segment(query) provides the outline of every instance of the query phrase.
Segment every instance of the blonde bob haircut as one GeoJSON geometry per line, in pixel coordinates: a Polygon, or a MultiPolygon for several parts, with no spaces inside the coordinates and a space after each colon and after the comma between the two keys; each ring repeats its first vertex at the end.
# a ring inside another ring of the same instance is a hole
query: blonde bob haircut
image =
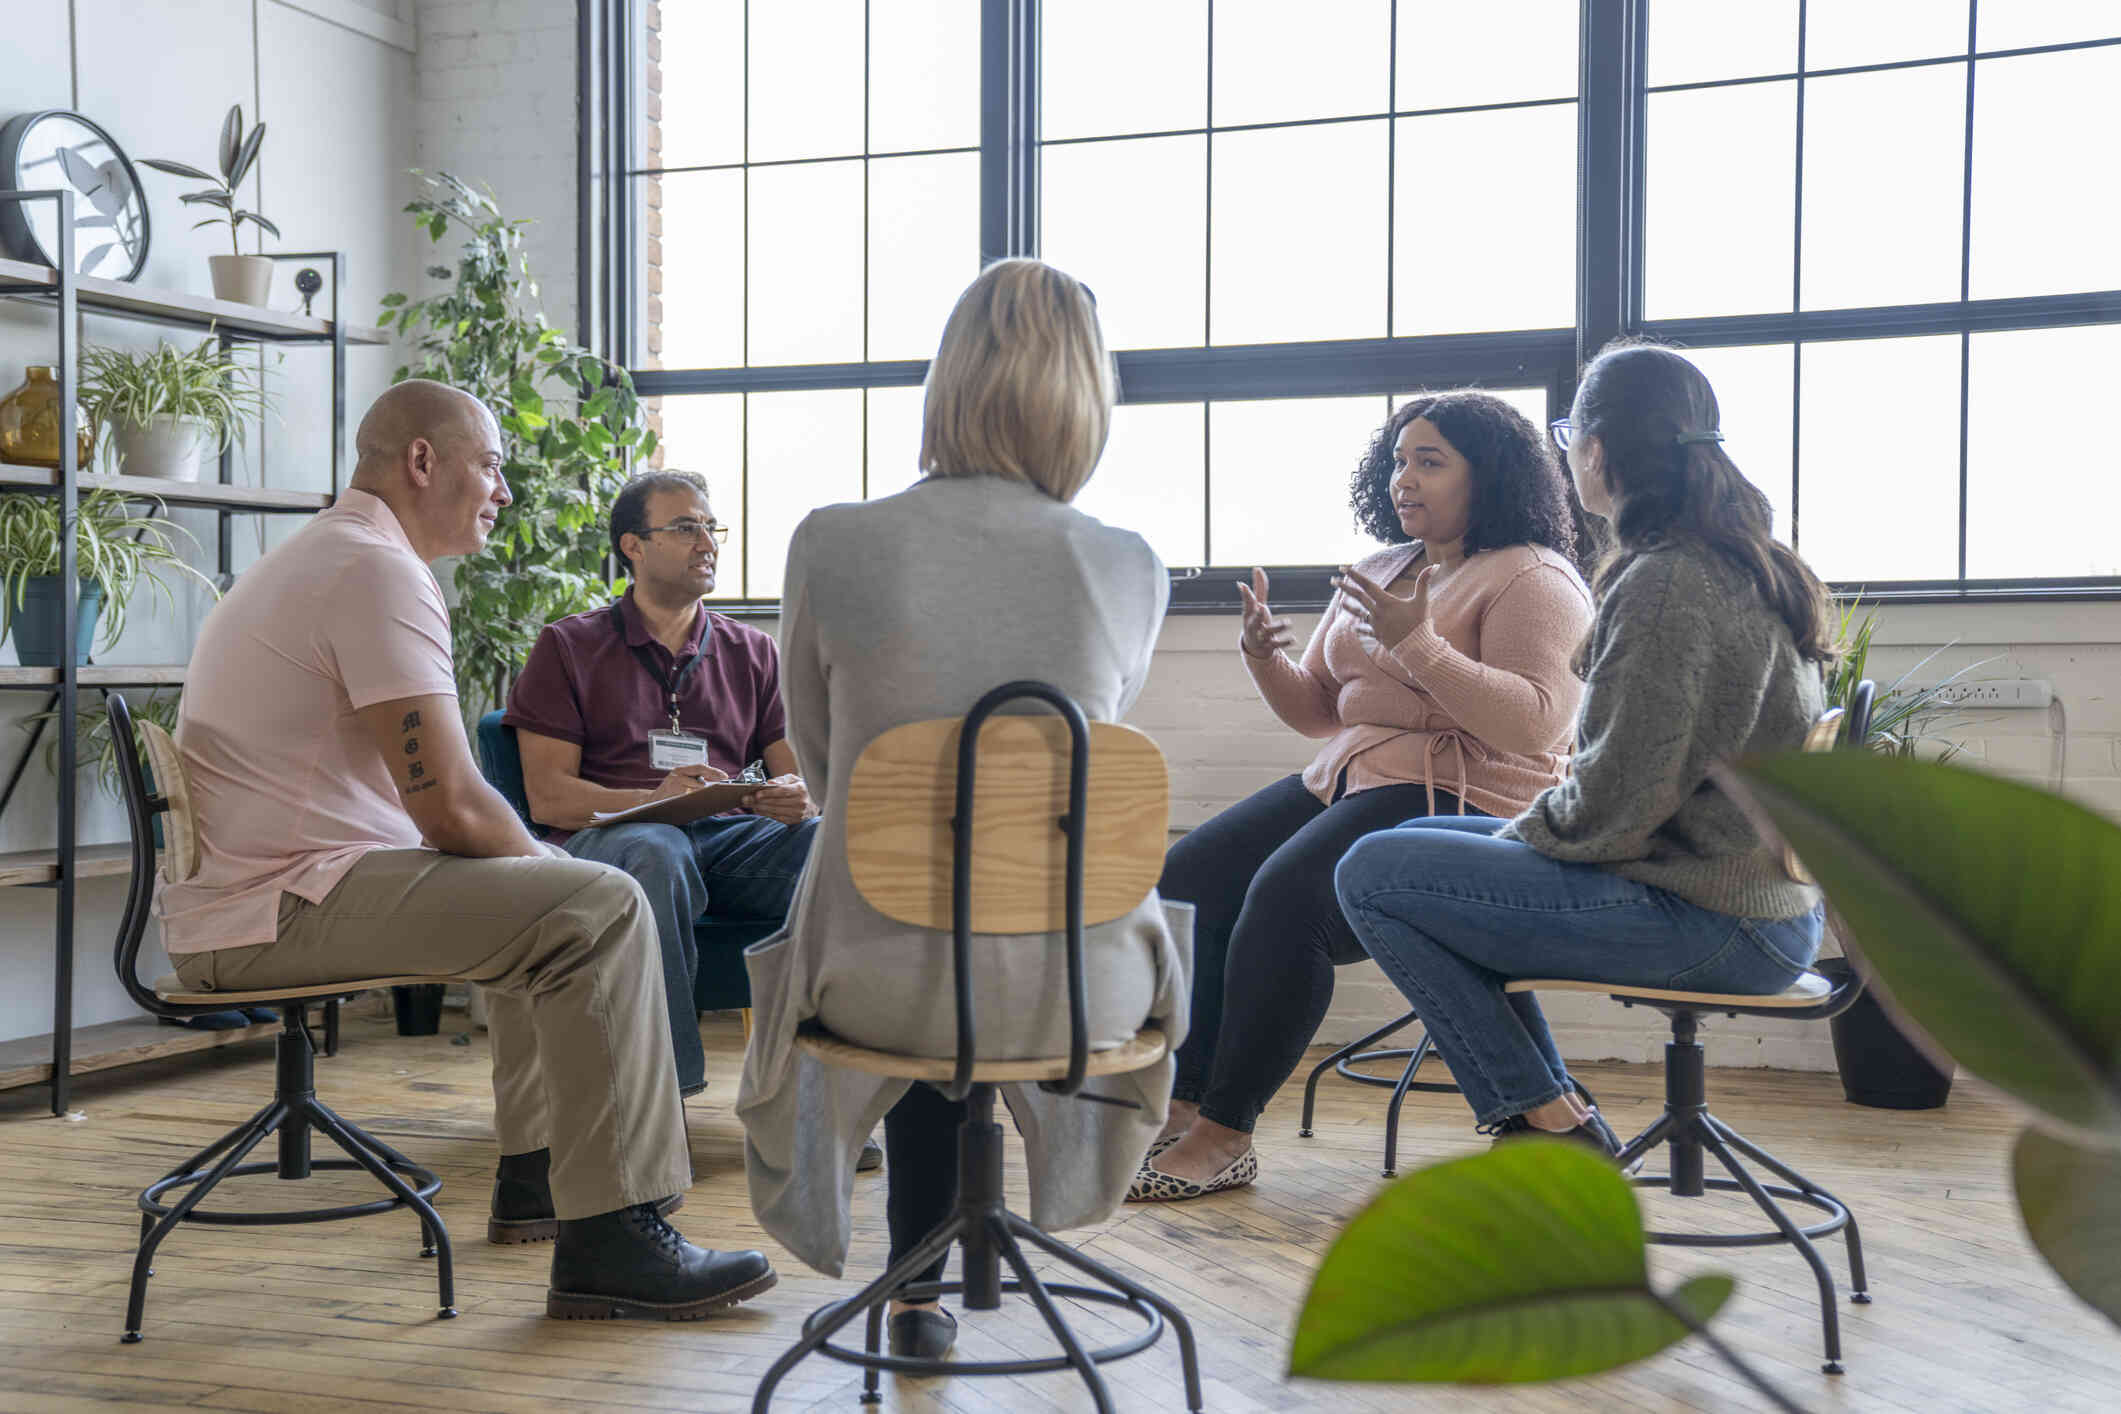
{"type": "Polygon", "coordinates": [[[1017,257],[992,264],[963,292],[952,311],[926,381],[920,464],[926,475],[942,477],[996,476],[1027,484],[1064,503],[1072,501],[1090,477],[1105,448],[1118,385],[1089,290],[1077,280],[1040,260],[1017,257]]]}

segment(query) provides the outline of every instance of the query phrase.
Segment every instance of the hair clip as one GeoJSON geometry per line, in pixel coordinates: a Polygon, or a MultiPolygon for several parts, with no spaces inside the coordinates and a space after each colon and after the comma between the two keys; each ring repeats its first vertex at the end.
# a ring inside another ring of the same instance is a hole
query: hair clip
{"type": "Polygon", "coordinates": [[[1683,446],[1704,443],[1721,443],[1724,439],[1721,431],[1712,431],[1689,433],[1682,433],[1677,438],[1677,444],[1683,446]]]}

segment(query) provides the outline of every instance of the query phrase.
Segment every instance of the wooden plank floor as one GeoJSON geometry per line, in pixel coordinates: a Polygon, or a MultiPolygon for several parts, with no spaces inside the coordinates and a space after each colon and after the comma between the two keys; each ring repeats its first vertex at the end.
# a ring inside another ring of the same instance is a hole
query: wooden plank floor
{"type": "MultiPolygon", "coordinates": [[[[261,1105],[270,1083],[270,1047],[251,1046],[83,1078],[77,1122],[49,1118],[38,1090],[0,1095],[0,1410],[37,1411],[188,1407],[259,1411],[448,1409],[452,1411],[738,1410],[809,1308],[856,1285],[822,1279],[776,1251],[782,1284],[730,1316],[694,1324],[558,1323],[541,1317],[549,1247],[494,1248],[482,1241],[492,1155],[485,1036],[452,1045],[453,1015],[441,1037],[398,1039],[386,1022],[350,1020],[343,1055],[319,1065],[324,1099],[435,1169],[445,1181],[440,1208],[457,1239],[459,1320],[434,1321],[433,1264],[416,1259],[416,1226],[400,1215],[313,1227],[184,1230],[162,1247],[141,1346],[118,1345],[140,1185],[261,1105]]],[[[2007,1188],[2008,1109],[1963,1083],[1947,1110],[1898,1114],[1846,1106],[1831,1075],[1722,1070],[1710,1082],[1718,1114],[1850,1200],[1862,1221],[1875,1305],[1841,1305],[1849,1374],[1820,1375],[1814,1285],[1794,1253],[1771,1249],[1708,1253],[1652,1249],[1661,1280],[1716,1267],[1740,1279],[1719,1328],[1809,1410],[2107,1412],[2121,1405],[2121,1338],[2058,1285],[2023,1240],[2007,1188]]],[[[1694,1343],[1601,1379],[1499,1390],[1296,1384],[1282,1378],[1290,1324],[1322,1247],[1377,1186],[1384,1093],[1328,1081],[1316,1139],[1295,1139],[1296,1087],[1262,1120],[1263,1177],[1254,1189],[1201,1203],[1128,1209],[1075,1238],[1102,1259],[1158,1285],[1190,1314],[1200,1335],[1210,1409],[1222,1414],[1333,1410],[1720,1411],[1762,1408],[1755,1394],[1694,1343]]],[[[746,1204],[732,1094],[741,1041],[733,1021],[707,1023],[712,1088],[688,1105],[697,1181],[678,1222],[696,1241],[765,1245],[746,1204]]],[[[888,1410],[1057,1414],[1091,1408],[1071,1374],[1018,1380],[885,1381],[888,1410]]],[[[1402,1139],[1408,1165],[1471,1151],[1478,1142],[1455,1096],[1413,1095],[1402,1139]]],[[[1107,1371],[1125,1410],[1181,1409],[1176,1352],[1169,1342],[1107,1371]]],[[[966,1321],[958,1350],[967,1359],[1046,1349],[1036,1316],[1015,1302],[966,1321]]],[[[1625,1133],[1654,1115],[1660,1079],[1649,1067],[1607,1066],[1583,1074],[1625,1133]]],[[[857,1409],[858,1373],[814,1358],[782,1386],[781,1409],[857,1409]]],[[[882,1181],[858,1180],[850,1272],[864,1280],[885,1258],[882,1181]]],[[[229,1206],[309,1205],[362,1191],[355,1179],[330,1174],[297,1188],[254,1179],[229,1206]]],[[[1125,1320],[1076,1307],[1078,1327],[1091,1342],[1117,1334],[1125,1320]]],[[[1700,1202],[1675,1215],[1669,1197],[1651,1204],[1666,1222],[1698,1220],[1700,1202]]],[[[1838,1278],[1847,1272],[1837,1239],[1824,1248],[1838,1278]]],[[[1013,1201],[1023,1201],[1021,1166],[1011,1159],[1013,1201]]]]}

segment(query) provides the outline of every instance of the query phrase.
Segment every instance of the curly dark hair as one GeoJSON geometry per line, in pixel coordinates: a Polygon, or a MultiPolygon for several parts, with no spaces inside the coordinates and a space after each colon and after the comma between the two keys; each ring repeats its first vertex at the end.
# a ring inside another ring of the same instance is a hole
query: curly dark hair
{"type": "Polygon", "coordinates": [[[1393,503],[1390,488],[1399,436],[1411,421],[1426,418],[1469,463],[1473,479],[1469,529],[1463,545],[1466,555],[1518,544],[1545,546],[1575,561],[1578,554],[1578,521],[1569,487],[1545,435],[1511,404],[1491,394],[1473,389],[1413,396],[1397,408],[1372,439],[1351,477],[1351,505],[1358,527],[1385,545],[1409,543],[1393,503]]]}

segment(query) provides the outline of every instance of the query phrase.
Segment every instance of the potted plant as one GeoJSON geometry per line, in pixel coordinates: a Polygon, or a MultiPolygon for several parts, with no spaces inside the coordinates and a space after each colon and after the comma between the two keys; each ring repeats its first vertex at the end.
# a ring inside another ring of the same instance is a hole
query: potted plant
{"type": "MultiPolygon", "coordinates": [[[[90,656],[101,620],[103,646],[113,644],[123,631],[132,595],[145,579],[174,607],[165,571],[188,576],[217,596],[212,582],[185,561],[178,540],[191,540],[187,532],[159,515],[131,515],[125,495],[98,489],[80,500],[75,535],[80,602],[74,651],[77,664],[90,656]]],[[[61,524],[59,499],[47,494],[17,493],[0,496],[0,639],[13,632],[19,661],[26,666],[58,667],[61,663],[61,524]]]]}
{"type": "MultiPolygon", "coordinates": [[[[95,768],[97,784],[112,797],[122,797],[117,748],[110,731],[107,709],[100,705],[79,707],[76,717],[76,738],[81,748],[77,760],[79,769],[95,768]]],[[[173,735],[177,725],[179,697],[150,697],[130,703],[135,723],[152,722],[173,735]]],[[[34,731],[40,723],[55,722],[60,714],[55,708],[23,718],[17,725],[26,731],[34,731]]],[[[43,743],[46,769],[56,774],[58,767],[58,740],[54,735],[43,743]]],[[[160,843],[160,819],[155,820],[157,842],[160,843]]],[[[143,769],[149,769],[143,745],[142,750],[143,769]]]]}
{"type": "Polygon", "coordinates": [[[244,255],[240,245],[240,228],[248,222],[278,238],[279,228],[262,214],[237,207],[237,191],[255,163],[267,126],[261,122],[246,134],[239,103],[227,113],[219,142],[218,177],[191,165],[167,159],[142,159],[147,166],[160,172],[211,184],[208,190],[186,193],[180,199],[184,204],[208,206],[212,211],[192,228],[224,223],[230,230],[232,254],[208,257],[215,297],[258,306],[267,304],[275,263],[260,255],[244,255]]]}
{"type": "Polygon", "coordinates": [[[161,343],[147,354],[97,346],[85,350],[81,359],[83,404],[113,435],[105,441],[114,448],[115,470],[126,475],[184,481],[197,481],[205,454],[242,444],[247,421],[264,413],[268,401],[255,373],[210,336],[189,352],[161,343]]]}
{"type": "MultiPolygon", "coordinates": [[[[1847,1102],[1874,1108],[1936,1109],[1946,1103],[1954,1080],[1951,1068],[1941,1066],[1898,1026],[1874,994],[1867,993],[1828,1023],[1839,1073],[1847,1102]]],[[[1932,737],[1927,724],[1950,705],[1940,699],[1948,688],[1993,659],[1972,664],[1936,684],[1911,689],[1906,683],[1937,656],[1932,653],[1876,693],[1863,746],[1880,754],[1914,759],[1919,751],[1942,763],[1962,753],[1960,744],[1944,740],[1935,750],[1922,750],[1932,737]]],[[[1860,600],[1845,609],[1839,639],[1842,654],[1827,677],[1829,705],[1850,707],[1857,684],[1864,679],[1877,616],[1871,612],[1852,628],[1860,600]]],[[[1839,942],[1843,921],[1830,913],[1828,936],[1832,954],[1819,958],[1814,969],[1838,982],[1852,970],[1839,942]]]]}
{"type": "Polygon", "coordinates": [[[599,521],[635,461],[650,458],[657,444],[628,374],[546,324],[522,251],[522,221],[503,217],[492,197],[446,173],[418,174],[430,192],[406,206],[418,228],[439,244],[454,230],[463,235],[456,266],[430,265],[427,274],[450,285],[420,300],[396,292],[385,297],[379,323],[400,330],[418,349],[418,361],[395,374],[440,380],[480,398],[497,417],[512,504],[502,509],[485,553],[457,561],[452,622],[460,704],[473,721],[484,702],[501,702],[544,623],[600,606],[617,592],[604,570],[610,546],[599,521]]]}

